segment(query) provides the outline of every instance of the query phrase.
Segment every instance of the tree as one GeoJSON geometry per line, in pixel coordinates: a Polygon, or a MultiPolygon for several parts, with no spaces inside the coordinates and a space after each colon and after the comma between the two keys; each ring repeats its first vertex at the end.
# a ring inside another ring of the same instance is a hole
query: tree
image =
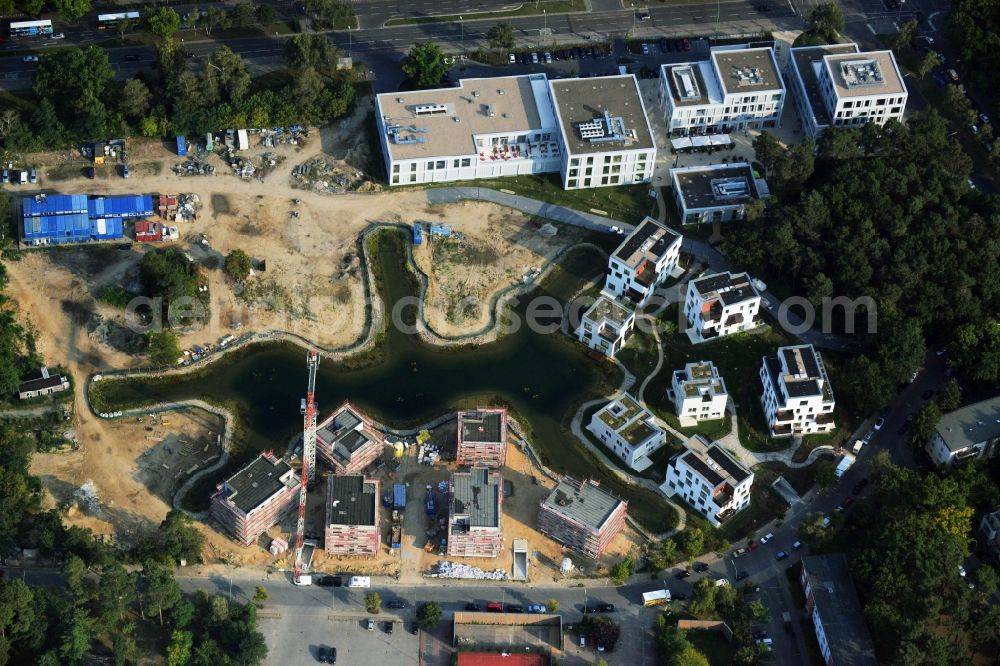
{"type": "Polygon", "coordinates": [[[672,539],[665,539],[651,545],[647,551],[647,560],[651,568],[655,571],[661,571],[669,567],[678,560],[677,543],[672,539]]]}
{"type": "Polygon", "coordinates": [[[706,534],[700,527],[695,526],[687,528],[680,536],[681,541],[680,545],[682,550],[689,559],[693,559],[704,551],[706,534]]]}
{"type": "Polygon", "coordinates": [[[714,617],[716,614],[716,595],[718,588],[713,580],[706,578],[702,578],[695,583],[688,607],[688,611],[694,616],[704,618],[714,617]]]}
{"type": "Polygon", "coordinates": [[[920,78],[925,78],[931,74],[940,63],[937,53],[933,51],[928,51],[921,60],[918,66],[917,73],[920,78]]]}
{"type": "Polygon", "coordinates": [[[226,256],[225,263],[225,271],[230,278],[237,282],[242,282],[246,280],[249,275],[252,268],[252,262],[251,258],[247,253],[240,249],[235,249],[226,256]]]}
{"type": "Polygon", "coordinates": [[[241,56],[224,46],[214,52],[206,62],[202,80],[206,99],[212,103],[219,101],[228,102],[237,102],[243,99],[250,87],[252,79],[241,56]]]}
{"type": "Polygon", "coordinates": [[[907,48],[913,42],[918,30],[918,22],[915,16],[900,26],[898,31],[893,40],[893,48],[898,51],[907,48]]]}
{"type": "Polygon", "coordinates": [[[416,616],[418,622],[423,629],[430,631],[436,628],[441,621],[443,613],[440,604],[436,602],[429,602],[423,604],[418,608],[416,616]]]}
{"type": "Polygon", "coordinates": [[[86,577],[88,573],[86,565],[80,557],[71,554],[65,560],[61,570],[61,574],[72,599],[78,605],[83,605],[89,601],[89,591],[86,577]]]}
{"type": "Polygon", "coordinates": [[[262,605],[268,598],[268,594],[266,589],[261,586],[257,586],[254,595],[253,600],[258,606],[262,606],[262,605]]]}
{"type": "Polygon", "coordinates": [[[1000,321],[993,319],[963,324],[957,328],[953,341],[949,347],[948,363],[964,377],[981,382],[996,382],[1000,377],[1000,321]]]}
{"type": "Polygon", "coordinates": [[[147,335],[148,339],[148,346],[150,358],[155,365],[171,365],[176,363],[181,356],[181,353],[177,337],[171,330],[163,330],[151,332],[147,335]]]}
{"type": "Polygon", "coordinates": [[[96,635],[96,621],[82,608],[76,608],[66,620],[60,639],[59,656],[71,663],[79,663],[90,649],[92,643],[96,635]]]}
{"type": "Polygon", "coordinates": [[[380,595],[376,592],[370,592],[364,597],[365,606],[368,613],[373,614],[379,613],[382,601],[380,595]]]}
{"type": "Polygon", "coordinates": [[[163,611],[172,609],[181,599],[181,592],[179,587],[172,577],[171,572],[166,566],[154,561],[148,561],[143,566],[140,580],[141,580],[145,605],[156,610],[159,616],[159,623],[163,625],[163,611]]]}
{"type": "Polygon", "coordinates": [[[123,113],[129,118],[136,119],[143,117],[149,109],[149,103],[151,96],[149,89],[143,81],[137,78],[129,78],[125,83],[122,91],[120,107],[123,113]]]}
{"type": "Polygon", "coordinates": [[[810,13],[807,20],[808,32],[822,39],[827,43],[836,43],[840,34],[844,32],[845,26],[845,20],[841,7],[833,1],[819,3],[810,13]]]}
{"type": "Polygon", "coordinates": [[[942,412],[948,412],[956,410],[961,405],[962,397],[959,385],[955,378],[951,378],[943,387],[937,399],[938,404],[942,412]]]}
{"type": "Polygon", "coordinates": [[[835,472],[835,466],[832,462],[826,461],[821,461],[816,464],[814,476],[814,480],[817,486],[822,489],[826,489],[831,487],[835,484],[837,480],[835,472]]]}
{"type": "Polygon", "coordinates": [[[259,23],[266,25],[275,22],[277,15],[276,11],[273,6],[264,3],[257,5],[255,12],[256,18],[259,23]]]}
{"type": "Polygon", "coordinates": [[[115,24],[116,30],[119,34],[121,40],[124,41],[124,35],[135,27],[132,19],[128,18],[120,18],[115,24]]]}
{"type": "Polygon", "coordinates": [[[631,556],[627,556],[613,567],[610,576],[613,582],[619,585],[623,584],[631,576],[633,571],[634,561],[631,556]]]}
{"type": "Polygon", "coordinates": [[[169,558],[172,564],[182,561],[196,563],[202,561],[201,553],[205,539],[188,514],[182,510],[172,509],[167,515],[160,525],[159,534],[162,541],[162,554],[169,558]]]}
{"type": "Polygon", "coordinates": [[[225,11],[220,8],[215,6],[210,6],[204,13],[204,22],[206,35],[210,35],[212,31],[215,27],[227,27],[229,20],[229,16],[225,11]]]}
{"type": "Polygon", "coordinates": [[[192,632],[180,630],[174,630],[171,635],[171,641],[167,648],[167,666],[184,666],[190,662],[193,641],[192,632]]]}
{"type": "Polygon", "coordinates": [[[501,21],[493,25],[485,35],[491,47],[499,51],[508,51],[513,48],[515,43],[513,27],[511,23],[505,21],[501,21]]]}
{"type": "Polygon", "coordinates": [[[753,146],[756,158],[764,168],[766,176],[770,176],[773,172],[775,165],[784,153],[784,149],[775,135],[765,130],[761,132],[753,139],[753,146]]]}
{"type": "Polygon", "coordinates": [[[333,74],[336,70],[338,52],[334,44],[322,34],[307,34],[305,35],[297,35],[286,41],[286,55],[290,67],[294,69],[300,69],[312,68],[329,76],[333,74]]]}
{"type": "Polygon", "coordinates": [[[915,448],[922,448],[929,444],[942,415],[939,407],[933,402],[928,402],[923,404],[917,413],[914,419],[909,441],[910,445],[915,448]]]}
{"type": "MultiPolygon", "coordinates": [[[[31,634],[33,626],[38,622],[35,598],[33,592],[21,579],[0,579],[0,647],[1,649],[6,641],[7,645],[17,642],[31,634]]],[[[5,655],[0,649],[0,663],[5,655]]]]}
{"type": "Polygon", "coordinates": [[[554,598],[550,598],[547,603],[546,607],[548,612],[553,614],[558,612],[560,607],[558,600],[554,598]]]}
{"type": "Polygon", "coordinates": [[[242,2],[235,5],[230,15],[233,24],[239,27],[244,27],[250,24],[254,16],[254,8],[248,3],[242,2]]]}
{"type": "Polygon", "coordinates": [[[74,22],[91,10],[91,4],[90,0],[53,0],[53,4],[54,8],[61,18],[68,22],[74,22]]]}
{"type": "Polygon", "coordinates": [[[415,88],[426,88],[438,86],[450,67],[446,64],[444,55],[437,43],[429,42],[414,44],[403,61],[402,70],[415,88]]]}
{"type": "Polygon", "coordinates": [[[180,18],[176,11],[172,8],[167,6],[161,6],[149,14],[147,20],[149,31],[165,40],[169,40],[178,30],[180,26],[180,18]]]}
{"type": "Polygon", "coordinates": [[[356,27],[353,11],[348,3],[340,0],[305,0],[306,9],[313,17],[313,21],[318,29],[343,29],[349,26],[356,27]]]}

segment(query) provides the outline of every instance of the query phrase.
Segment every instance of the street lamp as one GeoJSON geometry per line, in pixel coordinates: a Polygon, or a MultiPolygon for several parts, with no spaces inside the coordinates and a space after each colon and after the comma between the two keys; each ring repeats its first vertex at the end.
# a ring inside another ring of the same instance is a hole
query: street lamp
{"type": "Polygon", "coordinates": [[[464,23],[463,18],[460,14],[459,20],[460,19],[461,34],[461,38],[460,41],[464,43],[464,23]]]}
{"type": "Polygon", "coordinates": [[[583,589],[585,596],[585,602],[583,612],[584,615],[586,615],[588,608],[589,602],[588,591],[586,587],[583,588],[583,589]]]}
{"type": "Polygon", "coordinates": [[[547,10],[543,8],[543,14],[544,28],[547,34],[547,10]]]}
{"type": "Polygon", "coordinates": [[[350,24],[348,27],[349,37],[349,42],[348,57],[351,57],[352,45],[352,32],[350,24]]]}

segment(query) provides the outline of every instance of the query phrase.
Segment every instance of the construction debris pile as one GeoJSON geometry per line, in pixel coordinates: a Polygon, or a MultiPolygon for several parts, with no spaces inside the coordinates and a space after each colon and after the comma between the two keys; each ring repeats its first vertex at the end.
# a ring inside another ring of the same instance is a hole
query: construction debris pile
{"type": "Polygon", "coordinates": [[[443,560],[438,563],[436,571],[425,575],[429,578],[486,580],[503,581],[507,580],[508,576],[507,572],[502,569],[496,569],[492,571],[486,571],[477,567],[465,564],[443,560]]]}
{"type": "Polygon", "coordinates": [[[262,179],[270,173],[287,158],[283,156],[268,152],[259,157],[242,157],[238,156],[234,153],[230,153],[228,160],[230,165],[233,170],[235,175],[247,180],[254,178],[262,179]]]}
{"type": "Polygon", "coordinates": [[[369,191],[373,189],[365,177],[363,172],[350,168],[345,165],[332,162],[322,157],[317,157],[293,168],[292,172],[293,186],[304,189],[310,189],[317,192],[340,193],[351,191],[369,191]]]}
{"type": "Polygon", "coordinates": [[[74,491],[73,496],[76,503],[79,508],[94,516],[100,516],[102,512],[96,486],[92,480],[88,479],[79,488],[74,491]]]}
{"type": "Polygon", "coordinates": [[[418,451],[417,460],[418,464],[433,465],[439,461],[440,457],[439,448],[435,445],[428,441],[420,444],[418,451]]]}
{"type": "Polygon", "coordinates": [[[260,129],[261,140],[260,145],[267,147],[275,147],[283,144],[296,145],[302,146],[306,144],[306,139],[309,135],[308,129],[304,128],[300,125],[294,125],[288,128],[277,127],[272,129],[260,129]]]}
{"type": "Polygon", "coordinates": [[[202,208],[202,206],[199,195],[192,193],[182,193],[177,195],[176,200],[171,197],[161,197],[160,214],[168,219],[172,219],[177,222],[196,220],[202,208]]]}
{"type": "Polygon", "coordinates": [[[173,172],[179,176],[210,175],[215,175],[216,171],[215,167],[202,160],[191,158],[180,164],[175,164],[172,168],[173,172]]]}

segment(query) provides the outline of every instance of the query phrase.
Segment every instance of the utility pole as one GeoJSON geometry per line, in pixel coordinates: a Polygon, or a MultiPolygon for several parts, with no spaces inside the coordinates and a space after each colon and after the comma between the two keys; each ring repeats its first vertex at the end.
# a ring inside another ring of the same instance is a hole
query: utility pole
{"type": "Polygon", "coordinates": [[[464,42],[464,23],[463,16],[460,15],[459,19],[460,19],[461,34],[461,38],[460,40],[463,44],[464,42]]]}
{"type": "Polygon", "coordinates": [[[351,26],[348,27],[349,37],[349,42],[348,57],[351,57],[352,47],[352,33],[351,26]]]}

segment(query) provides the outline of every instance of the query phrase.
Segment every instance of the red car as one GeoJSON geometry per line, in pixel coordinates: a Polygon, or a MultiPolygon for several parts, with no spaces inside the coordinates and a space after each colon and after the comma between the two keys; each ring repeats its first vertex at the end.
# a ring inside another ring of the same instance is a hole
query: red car
{"type": "Polygon", "coordinates": [[[492,601],[487,604],[487,611],[496,612],[502,612],[504,606],[499,602],[492,601]]]}
{"type": "Polygon", "coordinates": [[[838,511],[844,511],[854,502],[856,498],[852,495],[844,499],[841,504],[837,508],[838,511]]]}
{"type": "Polygon", "coordinates": [[[747,550],[752,552],[752,551],[756,550],[759,546],[759,545],[756,541],[752,540],[748,543],[747,550]]]}

